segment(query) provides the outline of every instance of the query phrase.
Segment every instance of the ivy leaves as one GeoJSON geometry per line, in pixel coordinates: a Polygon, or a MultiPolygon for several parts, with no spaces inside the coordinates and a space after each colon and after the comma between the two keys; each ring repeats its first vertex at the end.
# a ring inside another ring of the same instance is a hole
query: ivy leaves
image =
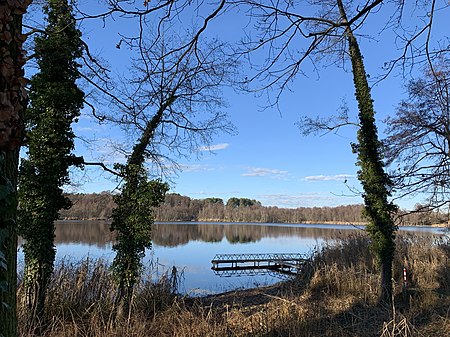
{"type": "Polygon", "coordinates": [[[17,206],[17,197],[13,184],[6,176],[4,169],[5,160],[6,160],[4,153],[1,150],[0,155],[0,208],[2,212],[0,215],[0,273],[3,277],[0,277],[0,302],[1,310],[6,309],[10,309],[10,305],[4,301],[9,290],[9,284],[7,280],[6,274],[8,271],[8,264],[6,252],[6,241],[11,235],[9,228],[11,228],[15,221],[13,215],[17,206]]]}
{"type": "Polygon", "coordinates": [[[113,198],[118,206],[113,210],[111,230],[117,230],[117,241],[113,248],[117,253],[116,257],[113,262],[112,269],[119,284],[126,288],[132,288],[136,282],[140,274],[142,267],[141,260],[145,253],[145,249],[151,247],[151,227],[154,221],[154,213],[153,208],[159,206],[164,200],[165,194],[169,188],[168,184],[164,183],[159,180],[148,180],[147,173],[142,164],[129,164],[127,165],[119,165],[115,167],[120,170],[125,180],[121,193],[113,198]]]}
{"type": "Polygon", "coordinates": [[[25,285],[30,296],[29,301],[36,301],[28,304],[39,316],[44,309],[45,293],[48,280],[52,272],[55,255],[54,240],[54,221],[58,219],[60,210],[71,206],[69,199],[64,196],[62,187],[70,182],[68,169],[74,162],[74,134],[72,124],[79,116],[83,105],[84,93],[78,88],[76,81],[80,76],[77,58],[82,56],[83,44],[80,38],[82,33],[77,29],[71,6],[67,0],[49,0],[44,9],[48,23],[44,33],[35,39],[35,55],[40,71],[32,77],[30,83],[30,106],[25,113],[28,143],[28,158],[22,159],[19,177],[19,195],[21,206],[19,213],[19,230],[26,241],[24,245],[25,261],[25,285]]]}

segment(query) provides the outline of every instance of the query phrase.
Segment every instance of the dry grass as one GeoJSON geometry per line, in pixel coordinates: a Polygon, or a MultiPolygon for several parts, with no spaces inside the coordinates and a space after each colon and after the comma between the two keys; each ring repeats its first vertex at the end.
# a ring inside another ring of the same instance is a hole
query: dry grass
{"type": "MultiPolygon", "coordinates": [[[[368,239],[363,236],[354,236],[331,243],[315,254],[310,269],[295,280],[265,288],[240,291],[202,298],[183,298],[173,295],[173,279],[167,275],[158,282],[142,282],[136,291],[132,316],[112,326],[110,318],[115,291],[107,266],[101,262],[85,261],[78,265],[61,265],[56,272],[48,295],[46,328],[43,335],[47,337],[72,336],[137,336],[194,336],[334,336],[380,336],[385,337],[404,336],[450,336],[450,248],[447,242],[432,242],[428,239],[408,235],[398,239],[397,254],[394,265],[395,307],[380,307],[377,302],[379,278],[376,264],[368,250],[368,239]],[[404,266],[408,269],[409,287],[407,292],[402,291],[402,271],[404,266]]],[[[21,336],[28,336],[24,304],[19,307],[21,336]]],[[[19,299],[24,297],[19,290],[19,299]]]]}

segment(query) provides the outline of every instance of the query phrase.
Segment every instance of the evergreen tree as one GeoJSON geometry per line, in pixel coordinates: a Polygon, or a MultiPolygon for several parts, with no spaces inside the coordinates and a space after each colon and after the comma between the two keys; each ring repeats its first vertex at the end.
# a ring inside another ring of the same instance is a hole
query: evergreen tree
{"type": "Polygon", "coordinates": [[[28,158],[22,160],[19,176],[19,201],[21,206],[19,213],[19,231],[26,241],[23,248],[25,255],[25,276],[24,280],[31,317],[40,320],[43,314],[45,297],[47,285],[52,272],[55,257],[54,238],[54,221],[58,219],[59,210],[70,208],[70,200],[63,195],[62,187],[69,182],[68,168],[77,162],[77,158],[71,153],[74,147],[74,134],[70,125],[78,118],[83,104],[84,94],[75,83],[79,76],[79,65],[76,60],[82,55],[81,33],[76,27],[76,23],[73,17],[71,5],[67,0],[50,0],[44,8],[48,23],[44,33],[35,39],[35,54],[40,71],[32,77],[30,84],[30,106],[25,114],[28,142],[28,158]]]}

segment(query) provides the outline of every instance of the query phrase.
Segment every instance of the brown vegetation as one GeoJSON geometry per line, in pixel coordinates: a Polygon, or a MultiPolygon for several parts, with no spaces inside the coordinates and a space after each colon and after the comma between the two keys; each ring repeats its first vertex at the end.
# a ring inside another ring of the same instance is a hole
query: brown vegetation
{"type": "MultiPolygon", "coordinates": [[[[188,298],[173,295],[174,278],[166,275],[158,283],[142,282],[135,292],[133,314],[122,322],[111,322],[110,318],[115,290],[108,270],[102,262],[85,261],[78,265],[61,265],[54,274],[46,306],[47,320],[43,335],[47,337],[74,336],[260,336],[450,336],[450,269],[449,265],[450,247],[447,242],[405,234],[397,240],[397,250],[394,265],[395,308],[380,307],[377,302],[378,296],[379,273],[374,259],[368,250],[368,238],[359,234],[330,243],[314,256],[310,268],[297,279],[269,287],[240,291],[201,298],[188,298]],[[408,269],[408,288],[404,292],[402,275],[403,267],[408,269]]],[[[20,336],[28,336],[29,326],[27,318],[20,315],[20,336]]],[[[19,312],[24,313],[22,288],[19,288],[19,312]]]]}
{"type": "MultiPolygon", "coordinates": [[[[224,204],[223,200],[218,198],[194,199],[176,194],[167,194],[164,203],[156,209],[156,221],[203,221],[236,222],[284,223],[319,223],[323,222],[342,223],[359,223],[364,222],[361,213],[362,205],[351,205],[332,207],[301,207],[294,209],[289,209],[270,206],[270,207],[261,206],[258,201],[246,199],[254,203],[237,206],[229,203],[224,204]]],[[[99,194],[74,194],[68,195],[73,204],[71,210],[61,210],[61,218],[66,220],[83,219],[111,219],[112,210],[115,206],[111,193],[103,192],[99,194]]]]}
{"type": "Polygon", "coordinates": [[[60,210],[60,217],[67,220],[86,219],[110,219],[111,217],[113,208],[115,208],[115,204],[113,200],[113,195],[107,192],[101,192],[103,193],[81,194],[71,194],[67,195],[72,203],[72,207],[68,210],[60,210]]]}
{"type": "MultiPolygon", "coordinates": [[[[156,211],[156,220],[168,222],[175,221],[200,221],[233,222],[285,223],[348,223],[357,224],[366,223],[362,215],[362,205],[349,205],[333,207],[300,207],[293,209],[282,208],[270,206],[262,206],[260,202],[253,200],[232,198],[225,204],[221,198],[194,199],[176,194],[167,194],[164,202],[156,211]],[[237,206],[229,201],[234,200],[250,201],[237,206]]],[[[66,220],[83,219],[110,219],[115,205],[111,194],[107,192],[88,194],[72,194],[68,195],[73,204],[72,209],[60,211],[61,218],[66,220]]],[[[438,223],[447,224],[449,215],[418,205],[413,213],[401,211],[397,220],[399,225],[429,225],[438,223]]]]}

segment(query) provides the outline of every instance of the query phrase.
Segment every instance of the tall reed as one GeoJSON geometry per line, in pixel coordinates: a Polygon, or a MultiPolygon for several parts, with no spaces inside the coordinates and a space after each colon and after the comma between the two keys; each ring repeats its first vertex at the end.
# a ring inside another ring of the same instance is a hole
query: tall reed
{"type": "MultiPolygon", "coordinates": [[[[200,298],[192,298],[176,295],[176,272],[166,273],[155,282],[153,274],[147,274],[140,283],[134,295],[132,315],[115,324],[111,324],[110,316],[112,311],[116,290],[106,263],[100,260],[84,260],[77,264],[64,262],[59,265],[52,278],[46,305],[46,322],[42,322],[44,337],[77,336],[95,337],[106,336],[215,336],[219,337],[232,336],[331,336],[335,337],[362,336],[402,337],[411,336],[450,336],[450,247],[448,241],[402,234],[397,240],[397,251],[394,263],[394,306],[390,308],[378,306],[379,274],[377,264],[369,250],[369,239],[364,235],[355,235],[327,243],[312,256],[311,264],[296,279],[268,287],[241,291],[200,298]],[[407,287],[404,289],[403,268],[407,269],[407,287]]],[[[20,337],[31,336],[31,328],[23,299],[19,303],[20,323],[20,337]]],[[[24,298],[23,289],[19,287],[19,300],[24,298]]]]}

